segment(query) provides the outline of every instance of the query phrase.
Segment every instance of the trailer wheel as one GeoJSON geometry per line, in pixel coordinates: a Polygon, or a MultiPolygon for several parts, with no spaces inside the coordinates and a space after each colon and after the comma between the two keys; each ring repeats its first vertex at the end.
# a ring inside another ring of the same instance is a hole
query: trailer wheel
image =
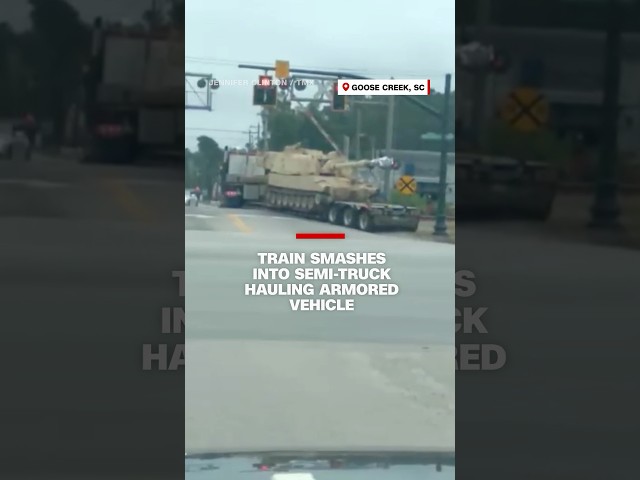
{"type": "Polygon", "coordinates": [[[336,225],[342,223],[343,221],[342,215],[342,211],[340,209],[337,205],[332,205],[329,210],[327,216],[329,223],[336,225]]]}
{"type": "Polygon", "coordinates": [[[359,229],[363,231],[370,232],[373,230],[373,222],[370,214],[365,209],[359,213],[358,218],[358,225],[359,229]]]}
{"type": "Polygon", "coordinates": [[[352,208],[347,208],[342,212],[343,222],[344,226],[352,228],[356,226],[357,218],[356,211],[352,208]]]}

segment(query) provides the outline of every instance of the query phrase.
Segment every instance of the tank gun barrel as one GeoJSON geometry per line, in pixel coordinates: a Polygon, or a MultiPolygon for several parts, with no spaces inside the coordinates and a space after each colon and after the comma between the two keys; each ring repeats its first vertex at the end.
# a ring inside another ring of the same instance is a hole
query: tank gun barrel
{"type": "Polygon", "coordinates": [[[385,157],[381,157],[369,160],[363,160],[346,162],[334,163],[330,167],[338,169],[346,168],[350,168],[354,169],[361,168],[374,168],[389,169],[393,167],[394,163],[394,159],[389,157],[383,156],[385,157]]]}

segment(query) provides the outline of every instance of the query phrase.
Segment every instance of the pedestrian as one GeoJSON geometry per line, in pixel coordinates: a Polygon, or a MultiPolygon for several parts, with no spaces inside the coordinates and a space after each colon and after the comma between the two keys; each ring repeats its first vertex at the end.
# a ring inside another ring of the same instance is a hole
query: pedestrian
{"type": "Polygon", "coordinates": [[[30,160],[33,149],[35,145],[38,129],[37,123],[34,116],[28,112],[20,121],[13,125],[13,131],[14,137],[18,138],[19,134],[22,134],[26,140],[26,148],[25,159],[30,160]]]}

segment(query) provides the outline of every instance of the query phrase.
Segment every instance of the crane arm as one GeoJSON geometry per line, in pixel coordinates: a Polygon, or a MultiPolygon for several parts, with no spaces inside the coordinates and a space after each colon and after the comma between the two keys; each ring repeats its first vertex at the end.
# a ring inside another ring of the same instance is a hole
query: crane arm
{"type": "Polygon", "coordinates": [[[308,108],[304,108],[302,111],[309,119],[319,131],[336,152],[341,153],[341,150],[326,131],[320,124],[314,116],[312,112],[308,108]]]}

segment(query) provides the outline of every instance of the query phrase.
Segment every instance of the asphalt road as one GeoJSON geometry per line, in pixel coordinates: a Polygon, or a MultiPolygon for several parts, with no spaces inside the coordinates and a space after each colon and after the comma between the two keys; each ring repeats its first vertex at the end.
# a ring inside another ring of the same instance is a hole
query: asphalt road
{"type": "Polygon", "coordinates": [[[476,275],[477,292],[472,298],[458,299],[459,305],[489,308],[482,320],[489,333],[461,335],[459,341],[470,344],[483,343],[503,345],[507,353],[507,363],[503,369],[491,372],[463,371],[457,376],[456,391],[457,399],[456,426],[462,434],[456,438],[456,454],[468,459],[476,475],[495,475],[497,455],[503,462],[502,473],[520,471],[524,464],[531,478],[571,477],[634,478],[638,475],[632,444],[626,441],[638,427],[632,419],[637,411],[637,340],[640,336],[640,325],[637,321],[637,273],[640,257],[638,250],[601,245],[616,242],[621,233],[589,231],[586,227],[590,198],[561,198],[550,222],[545,225],[523,222],[457,222],[456,264],[458,269],[472,270],[476,275]]]}
{"type": "Polygon", "coordinates": [[[344,231],[312,221],[255,210],[231,210],[205,205],[185,209],[187,345],[186,390],[186,452],[194,453],[199,451],[256,448],[344,448],[348,447],[454,449],[453,287],[454,283],[454,245],[419,240],[409,234],[370,234],[348,230],[346,240],[295,240],[295,232],[344,231]],[[354,312],[292,312],[287,297],[244,297],[244,283],[251,283],[252,268],[259,266],[257,252],[385,252],[393,281],[401,289],[395,297],[357,297],[354,312]]]}
{"type": "Polygon", "coordinates": [[[171,170],[78,164],[73,159],[38,155],[29,164],[0,160],[0,289],[4,316],[1,352],[4,365],[21,365],[5,372],[0,414],[4,435],[10,435],[12,447],[29,455],[41,455],[43,465],[56,456],[60,463],[71,458],[97,459],[110,454],[113,467],[124,453],[112,453],[102,447],[129,449],[131,469],[150,437],[160,435],[159,414],[167,418],[164,428],[171,428],[166,412],[174,408],[151,400],[162,396],[169,402],[170,379],[150,375],[141,368],[141,343],[160,341],[159,314],[161,306],[180,302],[176,281],[171,278],[171,270],[183,268],[182,238],[180,195],[183,190],[183,172],[171,170]],[[122,439],[123,427],[130,435],[122,439]]]}

